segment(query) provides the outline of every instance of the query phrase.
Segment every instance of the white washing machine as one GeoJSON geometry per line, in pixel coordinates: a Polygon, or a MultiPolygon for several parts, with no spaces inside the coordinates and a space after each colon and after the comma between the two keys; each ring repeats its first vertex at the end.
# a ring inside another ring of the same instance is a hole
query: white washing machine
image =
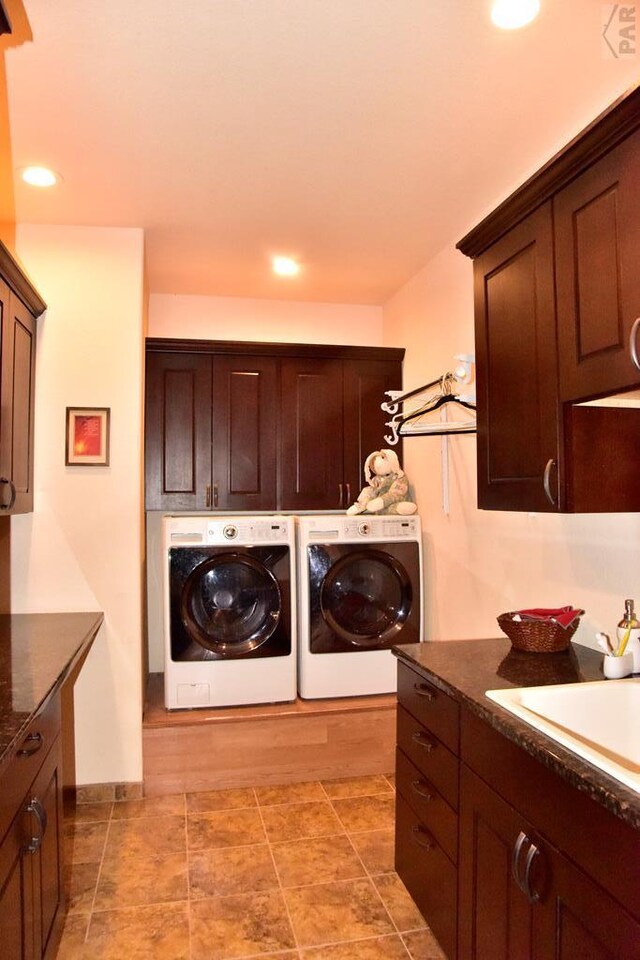
{"type": "Polygon", "coordinates": [[[423,599],[421,525],[418,516],[349,516],[342,515],[300,516],[297,521],[298,541],[299,622],[298,691],[302,698],[340,697],[391,692],[396,690],[396,660],[390,650],[393,645],[421,641],[423,634],[423,599]]]}
{"type": "Polygon", "coordinates": [[[163,556],[165,703],[168,709],[223,706],[296,700],[296,641],[295,526],[293,517],[247,516],[217,518],[185,515],[164,518],[162,544],[163,556]]]}

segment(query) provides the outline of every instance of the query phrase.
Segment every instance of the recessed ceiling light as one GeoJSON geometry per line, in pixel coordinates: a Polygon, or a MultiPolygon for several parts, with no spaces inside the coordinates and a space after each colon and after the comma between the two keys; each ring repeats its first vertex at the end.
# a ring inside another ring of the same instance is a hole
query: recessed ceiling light
{"type": "Polygon", "coordinates": [[[540,10],[540,0],[494,0],[491,12],[491,18],[495,26],[505,30],[517,29],[530,23],[538,14],[540,10]]]}
{"type": "Polygon", "coordinates": [[[285,256],[274,256],[272,259],[272,267],[274,272],[281,276],[296,276],[300,271],[300,266],[293,258],[285,256]]]}
{"type": "Polygon", "coordinates": [[[29,166],[22,169],[20,174],[23,181],[32,186],[41,187],[50,187],[55,185],[60,179],[58,175],[48,168],[41,166],[29,166]]]}

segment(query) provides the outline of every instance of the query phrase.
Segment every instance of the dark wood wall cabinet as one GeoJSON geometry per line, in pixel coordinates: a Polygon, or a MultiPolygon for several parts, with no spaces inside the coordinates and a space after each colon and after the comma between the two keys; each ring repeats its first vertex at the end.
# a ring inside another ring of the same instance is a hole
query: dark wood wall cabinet
{"type": "Polygon", "coordinates": [[[542,764],[407,665],[399,663],[398,690],[396,868],[450,960],[640,960],[640,912],[638,906],[640,834],[542,764]]]}
{"type": "Polygon", "coordinates": [[[640,448],[637,443],[640,427],[640,409],[622,405],[583,405],[640,387],[640,87],[616,103],[457,244],[461,251],[474,259],[474,299],[478,400],[478,506],[487,509],[581,512],[640,511],[640,448]]]}
{"type": "Polygon", "coordinates": [[[33,436],[34,416],[36,319],[47,307],[4,245],[0,242],[0,514],[13,514],[30,512],[33,508],[33,436]]]}
{"type": "Polygon", "coordinates": [[[11,24],[6,8],[4,0],[0,0],[0,34],[6,34],[12,32],[12,28],[11,24]]]}
{"type": "Polygon", "coordinates": [[[56,953],[64,909],[61,845],[62,841],[62,805],[60,697],[57,693],[33,720],[22,740],[4,767],[0,782],[0,940],[2,956],[24,960],[52,960],[56,953]]]}
{"type": "Polygon", "coordinates": [[[362,469],[365,456],[384,445],[385,416],[380,407],[385,391],[402,387],[402,349],[180,340],[149,339],[146,352],[145,497],[147,510],[190,511],[343,510],[355,499],[363,484],[362,469]]]}

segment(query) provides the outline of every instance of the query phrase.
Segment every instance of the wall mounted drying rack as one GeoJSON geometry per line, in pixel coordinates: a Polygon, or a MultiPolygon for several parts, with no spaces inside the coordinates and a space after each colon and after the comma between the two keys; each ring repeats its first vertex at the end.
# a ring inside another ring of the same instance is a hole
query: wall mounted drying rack
{"type": "Polygon", "coordinates": [[[455,369],[420,387],[407,391],[387,391],[385,395],[391,399],[381,404],[381,410],[392,415],[386,424],[392,432],[384,438],[392,446],[397,444],[401,436],[443,436],[476,433],[476,402],[475,391],[460,393],[453,392],[454,384],[469,384],[473,378],[474,354],[459,354],[454,357],[460,362],[455,369]],[[457,419],[448,419],[451,410],[470,411],[472,415],[457,419]],[[439,420],[433,420],[433,414],[440,410],[439,420]]]}

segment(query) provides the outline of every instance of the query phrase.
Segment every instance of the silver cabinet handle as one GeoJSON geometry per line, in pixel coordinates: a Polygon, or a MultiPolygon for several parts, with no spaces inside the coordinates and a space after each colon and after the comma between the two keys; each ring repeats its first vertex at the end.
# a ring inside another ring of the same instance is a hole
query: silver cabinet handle
{"type": "Polygon", "coordinates": [[[26,812],[35,815],[38,823],[39,832],[31,836],[25,850],[31,854],[36,853],[41,846],[47,827],[47,814],[40,800],[34,797],[26,806],[26,812]]]}
{"type": "Polygon", "coordinates": [[[541,900],[541,893],[533,888],[531,880],[531,874],[534,862],[542,855],[537,845],[521,830],[514,845],[512,857],[512,872],[515,882],[532,905],[541,900]],[[525,857],[524,876],[520,870],[520,862],[524,845],[529,846],[525,857]]]}
{"type": "Polygon", "coordinates": [[[15,485],[11,479],[0,477],[0,484],[8,484],[10,489],[10,498],[8,503],[0,503],[0,510],[11,510],[15,502],[16,496],[16,489],[15,485]]]}
{"type": "Polygon", "coordinates": [[[531,871],[535,860],[541,855],[539,849],[535,843],[531,842],[525,861],[525,870],[523,882],[524,892],[531,904],[535,904],[541,900],[540,893],[533,888],[531,882],[531,871]]]}
{"type": "Polygon", "coordinates": [[[346,486],[346,501],[345,506],[349,506],[351,503],[351,499],[350,484],[348,481],[345,486],[346,486]]]}
{"type": "Polygon", "coordinates": [[[212,489],[210,484],[207,484],[205,490],[205,505],[206,509],[211,509],[211,499],[212,489]]]}
{"type": "Polygon", "coordinates": [[[339,484],[338,482],[339,494],[339,507],[344,509],[344,485],[341,481],[339,484]]]}
{"type": "Polygon", "coordinates": [[[213,487],[213,504],[214,508],[218,508],[219,499],[218,484],[216,483],[213,487]]]}
{"type": "Polygon", "coordinates": [[[525,894],[524,882],[520,875],[520,868],[519,863],[523,846],[528,840],[526,834],[521,830],[513,847],[512,862],[512,874],[515,881],[521,891],[525,894]]]}
{"type": "Polygon", "coordinates": [[[640,359],[638,353],[638,330],[640,327],[640,316],[634,322],[631,329],[629,345],[631,358],[633,363],[638,370],[640,370],[640,359]]]}
{"type": "Polygon", "coordinates": [[[552,506],[558,506],[551,489],[551,474],[552,470],[555,465],[555,461],[552,457],[548,461],[545,467],[543,477],[543,482],[544,492],[548,500],[552,506]]]}

